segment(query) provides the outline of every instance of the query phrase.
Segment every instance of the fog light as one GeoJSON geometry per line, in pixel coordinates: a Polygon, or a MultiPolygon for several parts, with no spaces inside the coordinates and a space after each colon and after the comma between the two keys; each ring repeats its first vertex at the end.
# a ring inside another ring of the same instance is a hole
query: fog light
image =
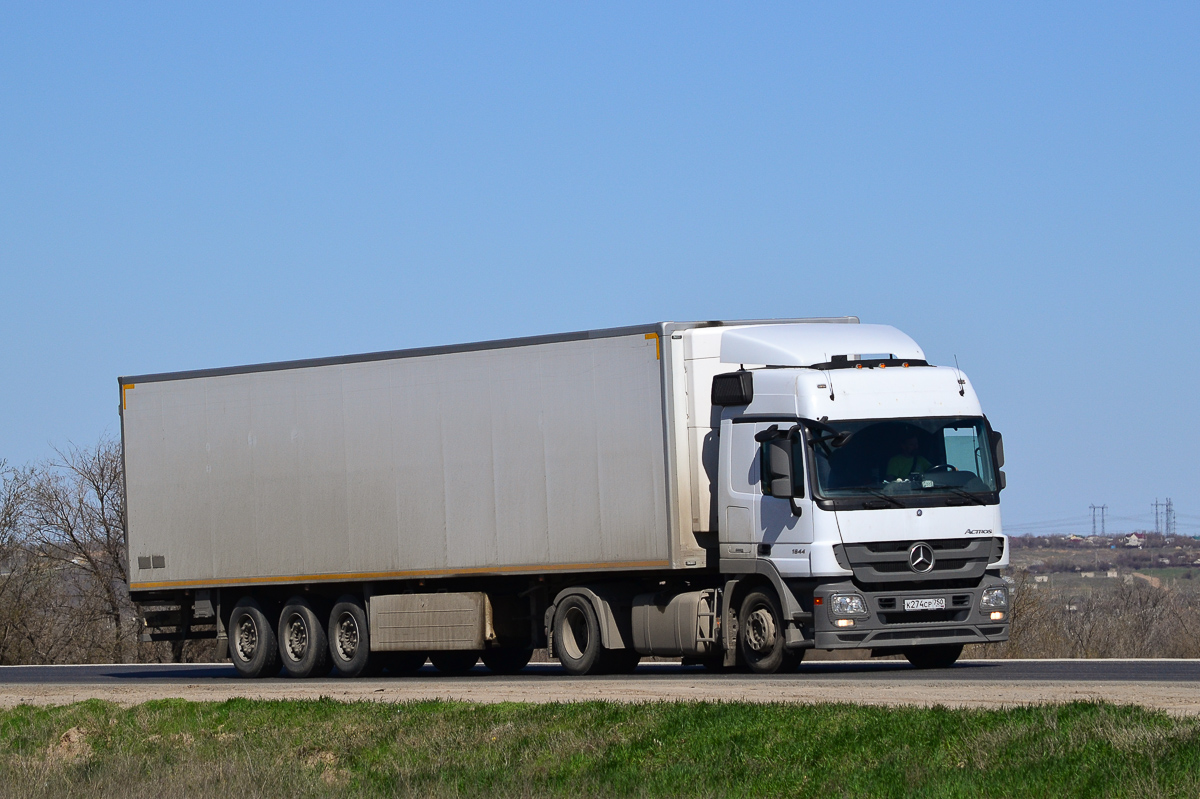
{"type": "Polygon", "coordinates": [[[837,627],[850,627],[854,626],[855,622],[853,619],[836,619],[835,623],[837,627]]]}
{"type": "Polygon", "coordinates": [[[1006,614],[1002,611],[994,611],[990,613],[990,619],[993,621],[999,621],[1004,619],[1006,614]]]}
{"type": "Polygon", "coordinates": [[[981,609],[998,608],[1003,608],[1007,607],[1008,601],[1008,593],[1005,587],[986,588],[981,596],[980,605],[981,609]]]}

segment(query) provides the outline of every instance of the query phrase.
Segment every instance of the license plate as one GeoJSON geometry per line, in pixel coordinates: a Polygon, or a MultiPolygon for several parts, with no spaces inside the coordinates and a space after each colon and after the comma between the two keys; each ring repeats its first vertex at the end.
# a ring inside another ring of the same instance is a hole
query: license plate
{"type": "Polygon", "coordinates": [[[910,611],[933,610],[943,610],[946,606],[944,598],[918,598],[914,599],[904,599],[904,611],[910,611]]]}

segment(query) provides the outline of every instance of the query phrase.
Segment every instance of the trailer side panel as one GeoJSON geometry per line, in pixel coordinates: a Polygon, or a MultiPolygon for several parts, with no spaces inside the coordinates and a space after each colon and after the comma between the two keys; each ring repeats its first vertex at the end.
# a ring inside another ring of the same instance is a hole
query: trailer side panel
{"type": "Polygon", "coordinates": [[[131,569],[133,590],[493,573],[667,567],[670,555],[664,455],[663,384],[658,338],[637,334],[289,369],[242,372],[146,382],[122,389],[131,569]]]}

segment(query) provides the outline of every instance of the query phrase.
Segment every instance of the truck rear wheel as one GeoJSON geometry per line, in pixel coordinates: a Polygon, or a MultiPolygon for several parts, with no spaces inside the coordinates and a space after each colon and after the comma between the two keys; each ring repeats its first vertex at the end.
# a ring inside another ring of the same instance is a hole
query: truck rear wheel
{"type": "Polygon", "coordinates": [[[915,647],[903,651],[905,658],[917,669],[945,668],[954,664],[962,653],[963,645],[938,645],[915,647]]]}
{"type": "Polygon", "coordinates": [[[485,650],[482,655],[483,662],[488,669],[497,674],[515,674],[524,669],[531,659],[533,651],[531,647],[509,647],[501,646],[485,650]]]}
{"type": "Polygon", "coordinates": [[[231,613],[228,625],[229,655],[240,676],[248,678],[270,677],[278,674],[280,667],[279,653],[273,624],[267,617],[256,600],[248,596],[238,600],[231,613]]]}
{"type": "Polygon", "coordinates": [[[360,599],[352,595],[344,595],[336,602],[331,611],[328,629],[328,642],[329,652],[333,665],[341,675],[348,677],[377,676],[383,669],[383,659],[371,650],[366,612],[360,599]]]}
{"type": "Polygon", "coordinates": [[[743,601],[738,622],[738,643],[742,659],[752,672],[762,674],[796,671],[801,658],[785,648],[785,624],[779,602],[773,591],[759,589],[749,593],[743,601]]]}
{"type": "Polygon", "coordinates": [[[330,673],[332,666],[324,622],[304,597],[295,596],[288,600],[280,615],[278,634],[279,653],[284,669],[293,678],[323,677],[330,673]]]}
{"type": "Polygon", "coordinates": [[[602,670],[604,652],[598,619],[591,604],[585,597],[573,595],[565,598],[556,608],[553,627],[555,653],[564,669],[571,675],[585,675],[602,670]]]}
{"type": "Polygon", "coordinates": [[[467,673],[475,666],[479,659],[479,653],[474,651],[438,651],[430,654],[430,660],[439,672],[450,675],[461,675],[467,673]]]}

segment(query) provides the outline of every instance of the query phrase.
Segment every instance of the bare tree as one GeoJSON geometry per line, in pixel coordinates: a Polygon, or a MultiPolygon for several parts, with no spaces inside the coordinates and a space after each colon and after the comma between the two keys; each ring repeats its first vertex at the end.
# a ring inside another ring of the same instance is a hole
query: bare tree
{"type": "Polygon", "coordinates": [[[74,579],[79,614],[86,616],[93,610],[106,618],[109,636],[108,657],[120,663],[133,654],[136,613],[127,591],[128,567],[125,539],[126,518],[124,504],[121,450],[118,442],[105,437],[95,448],[72,447],[56,451],[57,458],[33,469],[28,477],[25,522],[28,543],[41,556],[59,565],[65,579],[74,579]]]}

